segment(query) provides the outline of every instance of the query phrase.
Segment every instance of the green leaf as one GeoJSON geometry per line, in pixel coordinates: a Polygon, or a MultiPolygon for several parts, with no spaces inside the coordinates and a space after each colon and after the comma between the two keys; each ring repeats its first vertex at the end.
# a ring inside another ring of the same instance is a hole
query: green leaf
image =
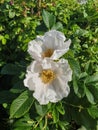
{"type": "Polygon", "coordinates": [[[62,130],[67,130],[67,126],[69,125],[68,122],[63,121],[59,121],[58,123],[62,130]]]}
{"type": "Polygon", "coordinates": [[[43,19],[43,20],[45,24],[48,29],[52,29],[50,28],[54,26],[56,21],[56,17],[52,14],[44,10],[43,11],[42,15],[43,19]]]}
{"type": "Polygon", "coordinates": [[[14,18],[15,16],[15,12],[14,12],[10,10],[9,11],[9,18],[14,18]]]}
{"type": "Polygon", "coordinates": [[[87,87],[85,87],[85,93],[88,100],[91,104],[95,104],[94,99],[94,97],[87,87]]]}
{"type": "Polygon", "coordinates": [[[87,109],[89,113],[94,119],[97,118],[98,118],[98,107],[97,106],[93,106],[87,109]]]}
{"type": "MultiPolygon", "coordinates": [[[[23,129],[27,130],[31,130],[33,128],[30,126],[17,126],[19,127],[12,129],[15,130],[25,130],[23,129]]],[[[20,125],[21,125],[21,124],[20,123],[20,125]]]]}
{"type": "Polygon", "coordinates": [[[95,127],[96,129],[97,120],[93,119],[89,114],[87,110],[88,109],[85,109],[79,112],[79,110],[72,108],[70,109],[71,119],[73,119],[78,125],[83,126],[85,126],[87,130],[96,130],[95,127]]]}
{"type": "Polygon", "coordinates": [[[78,61],[77,61],[73,58],[68,58],[69,63],[76,77],[79,78],[79,76],[81,72],[81,71],[78,61]]]}
{"type": "Polygon", "coordinates": [[[98,73],[95,74],[91,76],[89,76],[85,79],[85,83],[88,84],[98,82],[98,73]]]}
{"type": "Polygon", "coordinates": [[[10,39],[10,38],[8,34],[5,34],[4,38],[5,36],[5,39],[10,39]]]}
{"type": "Polygon", "coordinates": [[[77,81],[75,75],[73,75],[73,86],[75,94],[78,94],[78,86],[77,81]]]}
{"type": "Polygon", "coordinates": [[[35,107],[37,112],[40,116],[42,116],[46,114],[48,109],[46,105],[41,105],[37,103],[35,103],[35,107]]]}
{"type": "MultiPolygon", "coordinates": [[[[34,121],[29,118],[31,117],[25,117],[24,115],[24,117],[17,120],[13,123],[13,129],[16,130],[22,130],[26,129],[27,130],[31,130],[31,129],[33,125],[34,121]]],[[[26,115],[29,113],[25,114],[26,115]]]]}
{"type": "Polygon", "coordinates": [[[6,40],[3,36],[2,40],[2,44],[5,45],[6,44],[6,40]]]}
{"type": "Polygon", "coordinates": [[[6,90],[7,91],[0,91],[0,104],[6,103],[10,103],[15,99],[17,95],[11,92],[6,90]]]}
{"type": "Polygon", "coordinates": [[[82,72],[79,77],[79,79],[81,79],[87,77],[89,75],[85,72],[82,72]]]}
{"type": "Polygon", "coordinates": [[[0,39],[1,41],[4,37],[4,36],[0,34],[0,39]]]}
{"type": "Polygon", "coordinates": [[[53,118],[53,122],[56,123],[59,121],[59,114],[58,110],[54,107],[52,113],[53,118]]]}
{"type": "Polygon", "coordinates": [[[63,107],[62,103],[59,103],[56,108],[58,110],[60,114],[64,115],[65,113],[64,107],[63,107]]]}
{"type": "Polygon", "coordinates": [[[63,26],[61,22],[57,22],[52,28],[52,29],[61,30],[63,29],[63,26]]]}
{"type": "Polygon", "coordinates": [[[23,81],[19,81],[17,82],[16,82],[12,88],[10,90],[11,92],[16,93],[20,93],[24,91],[25,89],[26,91],[26,87],[24,87],[23,81]]]}
{"type": "Polygon", "coordinates": [[[27,92],[29,91],[24,91],[21,95],[12,102],[10,109],[10,118],[18,118],[22,116],[27,112],[28,112],[33,103],[33,101],[34,101],[32,96],[31,93],[27,92]]]}
{"type": "Polygon", "coordinates": [[[85,96],[84,88],[85,86],[84,82],[79,82],[81,81],[77,80],[77,78],[73,73],[73,86],[75,94],[80,98],[85,96]]]}
{"type": "Polygon", "coordinates": [[[6,43],[6,40],[4,36],[2,35],[0,35],[0,40],[1,40],[3,45],[7,44],[6,43]]]}
{"type": "Polygon", "coordinates": [[[96,102],[98,102],[98,86],[96,84],[95,86],[91,86],[90,90],[93,94],[95,101],[96,102]]]}
{"type": "Polygon", "coordinates": [[[1,74],[5,74],[14,75],[19,74],[21,70],[21,68],[14,64],[9,64],[11,63],[7,64],[2,68],[1,73],[1,74]]]}
{"type": "Polygon", "coordinates": [[[87,130],[84,126],[80,126],[82,127],[77,130],[87,130]]]}

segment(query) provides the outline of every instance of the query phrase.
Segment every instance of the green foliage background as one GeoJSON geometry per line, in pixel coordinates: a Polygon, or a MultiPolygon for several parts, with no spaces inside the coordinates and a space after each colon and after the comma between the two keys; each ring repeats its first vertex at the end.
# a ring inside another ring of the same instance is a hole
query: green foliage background
{"type": "Polygon", "coordinates": [[[0,3],[0,129],[5,130],[52,130],[97,130],[98,112],[98,0],[90,0],[85,4],[82,5],[77,2],[77,0],[40,0],[1,0],[0,3]],[[48,105],[42,106],[33,98],[32,93],[28,89],[23,86],[23,80],[25,76],[26,68],[30,63],[31,59],[27,52],[28,42],[33,39],[38,35],[42,35],[50,29],[55,29],[60,31],[64,33],[67,38],[72,40],[71,46],[69,51],[62,57],[68,59],[70,65],[73,71],[73,80],[69,83],[71,91],[68,97],[59,102],[55,104],[49,103],[48,105]]]}

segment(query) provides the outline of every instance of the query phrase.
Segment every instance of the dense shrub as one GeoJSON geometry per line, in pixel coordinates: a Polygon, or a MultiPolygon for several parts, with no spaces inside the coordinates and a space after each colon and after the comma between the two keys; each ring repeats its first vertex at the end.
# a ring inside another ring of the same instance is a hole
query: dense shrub
{"type": "Polygon", "coordinates": [[[0,3],[0,85],[0,109],[0,129],[9,130],[7,129],[16,130],[52,130],[50,129],[59,130],[85,130],[83,129],[92,130],[97,130],[98,110],[98,4],[97,0],[90,0],[85,4],[81,4],[74,0],[69,0],[65,2],[65,0],[50,0],[23,0],[1,0],[0,3]],[[68,60],[73,72],[73,80],[69,83],[71,91],[68,97],[55,104],[50,103],[47,105],[41,105],[33,98],[32,93],[25,86],[24,88],[23,80],[25,76],[27,66],[31,63],[31,58],[27,52],[28,42],[34,39],[38,35],[42,35],[50,29],[55,29],[60,31],[64,33],[66,37],[72,41],[70,49],[63,57],[68,60]]]}

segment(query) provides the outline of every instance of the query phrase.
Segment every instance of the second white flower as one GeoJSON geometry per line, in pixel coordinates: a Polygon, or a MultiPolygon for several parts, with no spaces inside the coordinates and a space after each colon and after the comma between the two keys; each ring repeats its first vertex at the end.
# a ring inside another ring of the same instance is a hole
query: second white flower
{"type": "Polygon", "coordinates": [[[27,72],[26,77],[24,81],[24,85],[30,89],[30,90],[34,91],[33,96],[38,100],[40,104],[48,104],[50,102],[57,102],[63,98],[68,96],[68,95],[70,91],[69,84],[68,86],[68,81],[71,81],[72,77],[72,71],[69,65],[67,60],[62,59],[57,62],[52,61],[51,59],[45,58],[45,59],[39,62],[37,61],[32,62],[32,64],[27,68],[27,72]]]}

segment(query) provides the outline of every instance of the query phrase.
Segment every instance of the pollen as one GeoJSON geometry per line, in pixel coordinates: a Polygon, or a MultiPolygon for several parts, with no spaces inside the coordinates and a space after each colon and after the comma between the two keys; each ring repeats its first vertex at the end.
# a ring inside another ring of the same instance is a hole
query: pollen
{"type": "Polygon", "coordinates": [[[48,84],[46,83],[51,83],[56,77],[56,75],[53,70],[49,69],[45,70],[43,70],[40,75],[40,77],[43,83],[48,84]]]}
{"type": "Polygon", "coordinates": [[[47,49],[46,51],[42,53],[42,56],[43,58],[47,57],[51,57],[54,51],[53,49],[47,49]]]}

